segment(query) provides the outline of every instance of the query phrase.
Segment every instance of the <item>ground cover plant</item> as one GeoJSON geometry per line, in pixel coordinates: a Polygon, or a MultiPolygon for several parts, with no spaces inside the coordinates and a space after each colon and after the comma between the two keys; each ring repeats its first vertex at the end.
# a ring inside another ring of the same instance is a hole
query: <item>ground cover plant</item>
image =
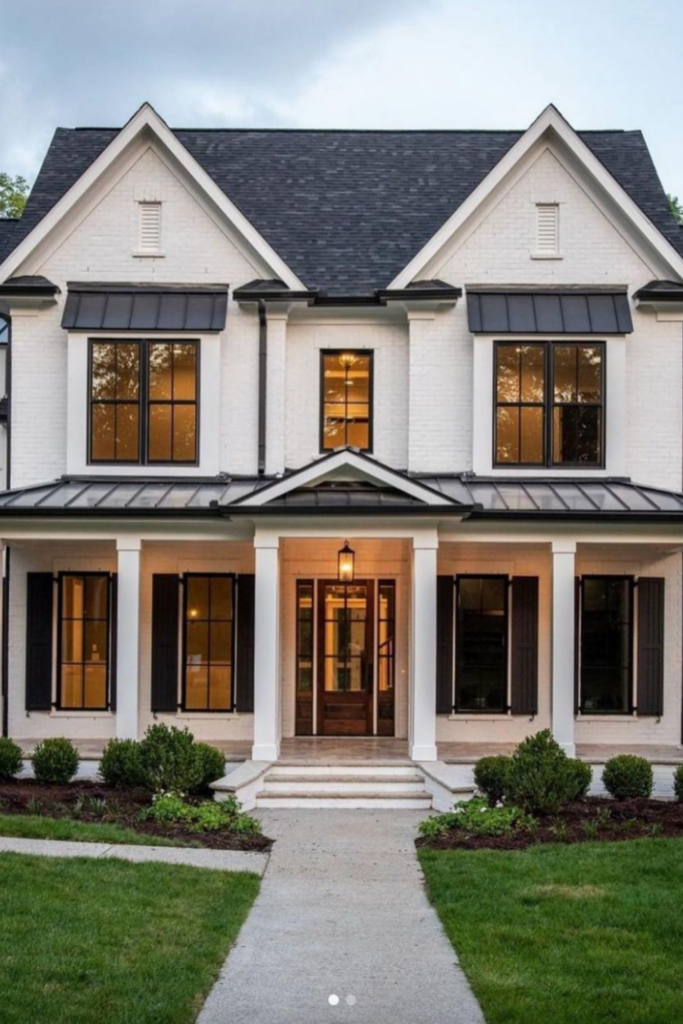
{"type": "Polygon", "coordinates": [[[190,1024],[195,1018],[259,890],[258,876],[153,863],[135,864],[114,860],[44,858],[12,854],[0,854],[0,916],[0,986],[3,1024],[46,1022],[54,1024],[131,1024],[190,1024]]]}
{"type": "Polygon", "coordinates": [[[484,1012],[487,1024],[650,1024],[680,1024],[683,990],[680,967],[683,960],[683,839],[644,839],[621,844],[541,845],[522,851],[420,849],[419,854],[430,896],[484,1012]]]}

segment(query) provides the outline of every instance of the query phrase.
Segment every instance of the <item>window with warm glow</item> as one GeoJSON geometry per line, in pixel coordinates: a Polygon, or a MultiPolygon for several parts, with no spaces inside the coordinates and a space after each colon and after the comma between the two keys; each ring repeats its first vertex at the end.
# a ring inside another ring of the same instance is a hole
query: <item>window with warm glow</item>
{"type": "Polygon", "coordinates": [[[604,344],[500,342],[495,345],[495,464],[499,466],[601,466],[603,462],[604,397],[604,344]]]}
{"type": "Polygon", "coordinates": [[[90,461],[94,463],[180,463],[193,464],[197,462],[198,370],[198,342],[137,341],[92,341],[90,367],[90,461]]]}
{"type": "Polygon", "coordinates": [[[187,574],[185,579],[184,632],[184,709],[190,711],[230,711],[233,706],[234,621],[234,577],[227,575],[201,575],[187,574]]]}
{"type": "Polygon", "coordinates": [[[356,351],[322,352],[321,450],[330,450],[350,445],[362,450],[371,450],[372,443],[372,353],[356,351]]]}
{"type": "Polygon", "coordinates": [[[92,573],[70,574],[60,575],[59,615],[60,621],[58,706],[65,709],[105,710],[108,705],[108,678],[110,615],[110,591],[111,583],[109,575],[92,573]]]}

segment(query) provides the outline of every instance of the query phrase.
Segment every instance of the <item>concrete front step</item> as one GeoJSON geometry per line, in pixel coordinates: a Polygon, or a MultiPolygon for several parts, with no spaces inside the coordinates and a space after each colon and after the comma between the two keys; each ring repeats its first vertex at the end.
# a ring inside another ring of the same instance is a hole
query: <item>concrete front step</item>
{"type": "Polygon", "coordinates": [[[268,772],[268,776],[288,777],[297,776],[320,777],[324,776],[337,777],[381,776],[389,778],[416,774],[416,769],[413,763],[391,765],[374,762],[356,762],[352,765],[336,763],[328,764],[318,764],[302,762],[280,762],[271,765],[268,772]]]}
{"type": "Polygon", "coordinates": [[[348,791],[322,792],[302,791],[288,789],[276,792],[264,789],[256,798],[256,807],[260,809],[290,808],[363,809],[410,809],[429,810],[432,804],[432,796],[426,791],[397,790],[389,793],[383,790],[357,789],[348,791]]]}
{"type": "Polygon", "coordinates": [[[264,788],[262,792],[266,794],[291,791],[292,792],[316,794],[343,794],[349,792],[364,791],[368,790],[390,794],[397,791],[421,793],[425,791],[425,781],[422,775],[414,773],[394,776],[360,775],[351,776],[347,775],[295,775],[283,776],[268,774],[264,779],[264,788]]]}

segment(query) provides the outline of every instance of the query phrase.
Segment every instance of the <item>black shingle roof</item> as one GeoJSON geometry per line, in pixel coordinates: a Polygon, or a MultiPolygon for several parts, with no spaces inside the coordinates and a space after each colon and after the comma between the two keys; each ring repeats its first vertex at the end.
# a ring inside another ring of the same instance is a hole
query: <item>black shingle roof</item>
{"type": "MultiPolygon", "coordinates": [[[[335,294],[362,294],[387,286],[524,133],[509,131],[378,131],[200,130],[178,129],[175,135],[290,267],[309,288],[321,288],[335,294]]],[[[115,137],[117,129],[57,129],[20,222],[10,228],[0,222],[0,259],[30,231],[115,137]]],[[[641,131],[600,131],[579,133],[585,143],[674,247],[683,255],[683,235],[669,211],[666,197],[641,131]]]]}

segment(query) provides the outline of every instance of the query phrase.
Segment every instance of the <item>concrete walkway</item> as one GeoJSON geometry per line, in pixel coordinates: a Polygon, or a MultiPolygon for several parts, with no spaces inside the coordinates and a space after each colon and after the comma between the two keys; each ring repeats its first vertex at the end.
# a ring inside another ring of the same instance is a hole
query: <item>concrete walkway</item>
{"type": "Polygon", "coordinates": [[[116,858],[134,862],[151,861],[236,872],[251,872],[263,876],[270,854],[255,852],[168,847],[142,846],[131,845],[0,837],[0,853],[7,852],[45,856],[62,857],[116,858]]]}
{"type": "Polygon", "coordinates": [[[258,898],[199,1017],[198,1024],[401,1024],[484,1024],[484,1019],[437,917],[427,899],[413,844],[419,811],[266,810],[260,814],[265,833],[276,840],[258,898]]]}

